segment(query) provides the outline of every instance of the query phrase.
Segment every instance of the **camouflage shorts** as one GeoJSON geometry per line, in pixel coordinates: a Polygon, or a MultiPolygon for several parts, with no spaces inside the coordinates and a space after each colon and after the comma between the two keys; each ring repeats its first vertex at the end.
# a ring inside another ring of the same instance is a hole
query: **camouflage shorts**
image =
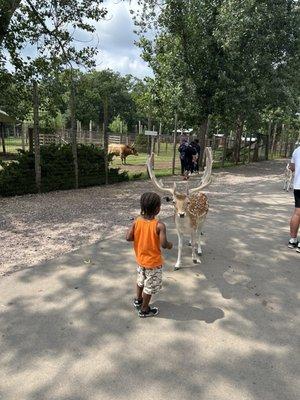
{"type": "Polygon", "coordinates": [[[150,269],[145,268],[138,266],[137,269],[137,285],[140,287],[144,287],[144,290],[143,290],[146,294],[151,295],[156,294],[162,287],[162,267],[161,267],[150,269]]]}

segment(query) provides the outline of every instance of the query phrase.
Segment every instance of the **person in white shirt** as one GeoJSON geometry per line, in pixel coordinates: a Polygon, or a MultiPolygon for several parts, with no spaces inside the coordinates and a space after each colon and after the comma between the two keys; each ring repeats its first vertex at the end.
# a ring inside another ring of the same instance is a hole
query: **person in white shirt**
{"type": "Polygon", "coordinates": [[[297,236],[298,234],[300,223],[300,145],[293,153],[290,165],[290,169],[295,172],[294,181],[294,189],[295,205],[295,209],[292,217],[290,221],[290,239],[288,245],[289,248],[296,248],[300,254],[300,243],[297,236]]]}

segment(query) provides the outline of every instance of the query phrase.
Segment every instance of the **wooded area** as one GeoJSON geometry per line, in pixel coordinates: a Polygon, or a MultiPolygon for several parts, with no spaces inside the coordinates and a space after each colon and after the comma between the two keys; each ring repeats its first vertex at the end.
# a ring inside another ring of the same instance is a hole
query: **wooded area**
{"type": "Polygon", "coordinates": [[[151,0],[139,1],[140,7],[133,15],[136,27],[137,39],[143,58],[153,70],[153,76],[140,79],[108,70],[96,71],[95,66],[96,47],[92,46],[77,46],[74,34],[76,29],[92,35],[95,31],[94,22],[104,20],[107,11],[102,1],[72,1],[66,2],[26,0],[20,1],[0,1],[0,109],[16,120],[17,129],[2,126],[2,154],[9,153],[5,137],[20,137],[19,147],[25,149],[25,141],[32,141],[28,151],[34,151],[36,189],[40,191],[44,167],[41,163],[40,137],[57,135],[61,131],[69,131],[69,140],[56,145],[71,144],[73,161],[73,177],[70,187],[79,187],[78,152],[79,141],[89,146],[86,134],[84,141],[77,139],[78,132],[97,132],[97,142],[103,150],[105,183],[109,183],[109,160],[107,153],[110,133],[142,135],[146,128],[160,131],[166,142],[174,141],[169,168],[174,173],[178,132],[189,129],[200,139],[202,164],[204,144],[215,144],[221,137],[224,142],[215,155],[226,164],[254,161],[276,155],[289,155],[294,146],[300,141],[299,42],[299,7],[296,1],[286,0],[256,2],[252,0],[241,1],[171,0],[161,1],[151,0]],[[32,56],[24,56],[23,50],[28,42],[36,48],[32,56]],[[30,134],[25,135],[24,126],[29,127],[30,134]],[[69,30],[68,25],[74,26],[74,33],[69,30]]]}

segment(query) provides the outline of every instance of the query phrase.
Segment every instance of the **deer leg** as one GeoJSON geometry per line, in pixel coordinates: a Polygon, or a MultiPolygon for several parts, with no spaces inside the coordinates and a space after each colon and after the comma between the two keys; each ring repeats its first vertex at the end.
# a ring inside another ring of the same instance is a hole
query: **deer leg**
{"type": "Polygon", "coordinates": [[[201,263],[201,261],[197,255],[196,250],[196,233],[197,233],[194,229],[191,234],[192,251],[192,257],[193,263],[201,263]]]}
{"type": "Polygon", "coordinates": [[[202,255],[201,241],[201,237],[202,233],[200,228],[197,233],[198,235],[198,247],[197,252],[199,256],[202,255]]]}
{"type": "Polygon", "coordinates": [[[178,238],[178,256],[177,261],[175,265],[174,270],[177,270],[181,268],[182,253],[183,241],[183,235],[181,233],[177,232],[178,238]]]}
{"type": "Polygon", "coordinates": [[[201,230],[203,226],[205,219],[205,217],[204,217],[198,226],[197,233],[198,238],[197,236],[198,243],[197,241],[198,246],[197,251],[197,253],[200,257],[202,254],[201,241],[201,237],[203,234],[202,230],[201,230]]]}

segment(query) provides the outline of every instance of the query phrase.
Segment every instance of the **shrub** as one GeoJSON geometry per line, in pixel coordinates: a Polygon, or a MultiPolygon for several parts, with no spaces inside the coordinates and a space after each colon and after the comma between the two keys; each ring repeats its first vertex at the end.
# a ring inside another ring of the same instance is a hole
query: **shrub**
{"type": "Polygon", "coordinates": [[[138,152],[145,153],[149,152],[148,151],[148,136],[147,136],[143,134],[138,134],[135,139],[134,145],[135,143],[135,148],[136,148],[138,152]]]}
{"type": "MultiPolygon", "coordinates": [[[[74,166],[71,145],[53,145],[41,147],[41,170],[42,192],[71,189],[75,187],[74,166]]],[[[35,184],[34,154],[27,151],[20,151],[15,162],[7,163],[1,162],[2,169],[0,172],[0,195],[5,196],[19,195],[37,192],[35,184]]],[[[78,161],[79,187],[85,187],[105,184],[104,154],[103,150],[94,146],[78,145],[78,161]]],[[[118,168],[117,169],[109,169],[109,182],[112,183],[129,180],[127,172],[120,173],[118,168]]],[[[109,156],[109,163],[111,160],[111,156],[109,156]]]]}

